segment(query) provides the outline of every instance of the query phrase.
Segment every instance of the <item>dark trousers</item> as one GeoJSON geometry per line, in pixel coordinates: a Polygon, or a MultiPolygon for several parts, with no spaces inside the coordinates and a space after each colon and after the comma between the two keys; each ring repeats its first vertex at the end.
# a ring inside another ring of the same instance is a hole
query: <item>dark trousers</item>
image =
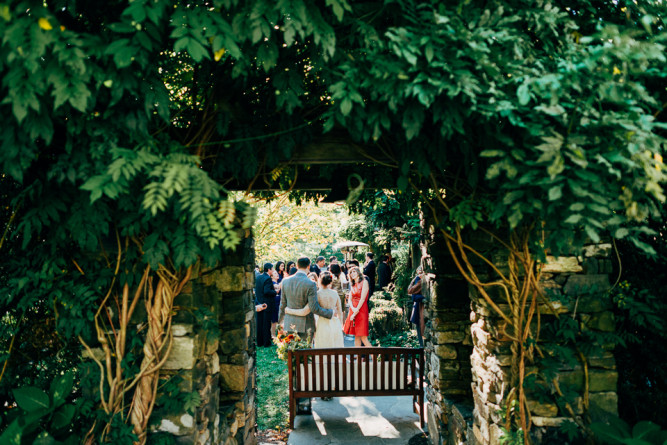
{"type": "Polygon", "coordinates": [[[269,302],[268,299],[261,302],[267,303],[267,307],[264,311],[257,312],[257,346],[263,346],[268,347],[272,345],[271,330],[271,316],[273,307],[275,304],[275,302],[269,302]]]}

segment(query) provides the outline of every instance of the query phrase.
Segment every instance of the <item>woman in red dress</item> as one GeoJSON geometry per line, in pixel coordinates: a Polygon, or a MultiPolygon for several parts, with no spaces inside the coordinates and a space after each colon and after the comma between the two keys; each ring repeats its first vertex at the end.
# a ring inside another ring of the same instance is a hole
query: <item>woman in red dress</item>
{"type": "Polygon", "coordinates": [[[352,267],[348,273],[351,288],[350,293],[348,320],[344,324],[350,328],[344,333],[350,334],[355,336],[355,346],[372,346],[368,340],[369,326],[368,322],[369,318],[367,300],[369,292],[369,285],[360,271],[358,267],[352,267]]]}

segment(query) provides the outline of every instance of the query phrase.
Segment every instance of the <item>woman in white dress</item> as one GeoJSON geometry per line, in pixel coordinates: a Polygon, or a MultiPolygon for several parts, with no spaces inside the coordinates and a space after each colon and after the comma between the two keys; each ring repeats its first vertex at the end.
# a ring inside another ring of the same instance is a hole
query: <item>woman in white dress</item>
{"type": "MultiPolygon", "coordinates": [[[[323,317],[318,317],[314,339],[314,348],[340,348],[344,347],[344,341],[342,333],[342,316],[341,301],[337,292],[330,288],[333,278],[330,272],[322,272],[320,279],[320,285],[321,289],[317,292],[317,296],[319,305],[327,309],[334,309],[335,316],[330,319],[323,317]]],[[[286,308],[285,312],[292,315],[300,316],[304,316],[310,313],[310,309],[308,305],[301,309],[286,308]]]]}

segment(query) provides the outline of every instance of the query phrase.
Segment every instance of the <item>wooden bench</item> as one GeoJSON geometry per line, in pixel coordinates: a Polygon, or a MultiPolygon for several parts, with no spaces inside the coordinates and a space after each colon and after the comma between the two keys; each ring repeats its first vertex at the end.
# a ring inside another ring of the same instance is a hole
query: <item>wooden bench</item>
{"type": "Polygon", "coordinates": [[[421,428],[425,423],[424,400],[424,353],[423,348],[375,347],[351,347],[353,348],[307,349],[288,351],[288,357],[290,428],[293,428],[298,398],[361,396],[390,396],[413,395],[413,411],[419,415],[421,428]]]}

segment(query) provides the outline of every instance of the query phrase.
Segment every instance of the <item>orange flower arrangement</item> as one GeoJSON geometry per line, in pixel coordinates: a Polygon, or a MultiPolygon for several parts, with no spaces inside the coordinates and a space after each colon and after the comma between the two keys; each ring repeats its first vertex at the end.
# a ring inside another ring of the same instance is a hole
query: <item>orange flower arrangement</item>
{"type": "Polygon", "coordinates": [[[305,349],[311,348],[312,341],[310,332],[305,340],[300,337],[296,332],[286,333],[282,330],[279,330],[276,336],[273,340],[277,347],[277,354],[280,359],[287,361],[288,355],[288,350],[305,349]]]}

